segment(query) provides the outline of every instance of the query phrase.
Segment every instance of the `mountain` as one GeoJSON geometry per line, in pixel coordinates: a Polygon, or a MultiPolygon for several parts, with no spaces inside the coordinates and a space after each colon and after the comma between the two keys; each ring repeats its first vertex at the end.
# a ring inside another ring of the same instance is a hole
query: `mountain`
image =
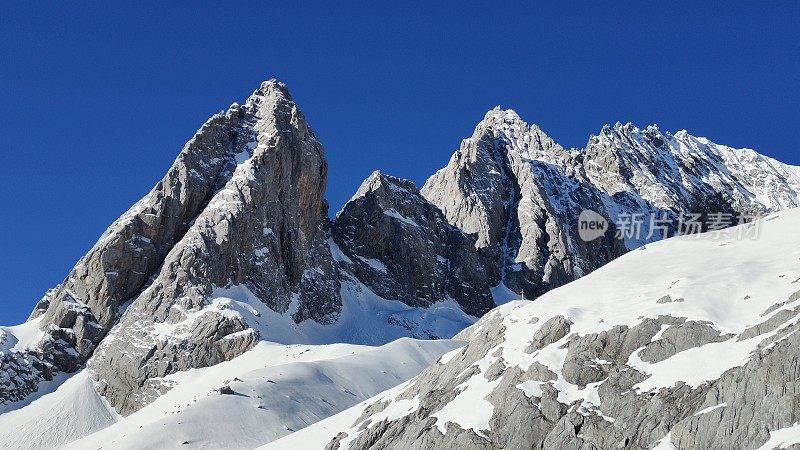
{"type": "MultiPolygon", "coordinates": [[[[751,216],[790,208],[800,204],[800,170],[746,149],[732,149],[682,132],[667,134],[652,126],[642,130],[630,125],[607,127],[583,149],[563,149],[534,125],[529,126],[512,111],[492,109],[446,165],[418,189],[412,182],[375,171],[332,220],[324,196],[328,178],[324,150],[284,83],[266,80],[242,105],[236,103],[209,119],[185,145],[161,182],[109,227],[60,284],[44,294],[25,324],[0,328],[0,420],[41,416],[49,404],[86,404],[97,420],[58,414],[72,429],[51,424],[64,442],[164,403],[182,376],[256,354],[264,343],[317,346],[342,344],[382,346],[401,338],[449,339],[501,304],[520,297],[532,299],[590,273],[635,248],[664,237],[628,235],[617,222],[621,216],[641,214],[645,230],[656,216],[670,222],[665,229],[674,233],[683,214],[751,216]],[[585,209],[611,224],[597,239],[583,239],[578,221],[585,209]]],[[[375,356],[384,365],[355,364],[354,368],[372,374],[370,394],[414,375],[397,360],[375,356]]],[[[330,407],[306,406],[320,413],[286,427],[303,426],[352,405],[364,396],[330,407]]],[[[419,369],[444,351],[440,343],[420,342],[419,369]]],[[[248,390],[278,396],[254,380],[248,390]]],[[[315,387],[327,395],[339,385],[331,382],[315,387]]],[[[276,438],[281,433],[265,432],[247,442],[276,438]]],[[[318,372],[321,356],[306,370],[318,372]]]]}
{"type": "Polygon", "coordinates": [[[29,358],[33,360],[29,376],[2,392],[4,399],[20,399],[36,387],[36,372],[45,380],[57,372],[74,372],[92,356],[91,370],[102,394],[120,411],[126,414],[151,399],[159,383],[144,384],[147,380],[190,368],[215,364],[240,354],[255,344],[260,337],[235,310],[234,303],[206,302],[216,287],[245,284],[273,310],[286,313],[292,303],[295,314],[329,322],[338,309],[339,289],[332,260],[318,257],[316,252],[327,251],[325,236],[326,212],[323,194],[328,172],[322,149],[283,85],[267,81],[242,106],[235,104],[226,112],[213,116],[186,145],[165,177],[141,200],[112,225],[60,286],[50,291],[38,305],[31,318],[41,318],[40,329],[45,334],[29,358]]]}
{"type": "Polygon", "coordinates": [[[672,236],[682,214],[732,214],[737,217],[759,215],[800,205],[800,168],[786,165],[747,149],[735,149],[694,137],[683,131],[673,134],[663,133],[654,125],[641,130],[630,124],[604,127],[599,135],[592,136],[584,149],[563,149],[535,125],[528,125],[513,111],[496,108],[489,112],[447,164],[425,183],[421,194],[441,210],[450,223],[478,237],[477,245],[487,256],[486,264],[490,284],[533,298],[594,270],[625,252],[663,236],[658,232],[648,238],[652,218],[666,219],[672,236]],[[589,242],[579,238],[577,221],[582,210],[591,210],[611,221],[611,230],[604,238],[589,242]],[[624,240],[613,239],[617,219],[640,214],[642,236],[625,236],[624,240]]]}
{"type": "Polygon", "coordinates": [[[347,211],[332,225],[324,198],[328,170],[322,147],[283,83],[272,80],[263,83],[242,105],[236,104],[211,118],[186,145],[164,178],[147,195],[110,226],[60,285],[46,293],[25,325],[4,328],[0,340],[5,342],[0,379],[0,403],[7,412],[28,404],[31,395],[84,367],[103,398],[123,417],[137,411],[170,389],[169,375],[232,360],[264,340],[286,344],[344,343],[381,345],[402,337],[450,338],[493,306],[490,294],[478,275],[481,271],[471,238],[447,223],[437,209],[425,201],[408,182],[383,176],[355,197],[347,211]],[[379,249],[372,237],[349,225],[363,220],[396,222],[402,211],[417,220],[418,231],[387,227],[380,239],[394,239],[379,249]],[[427,253],[404,254],[400,252],[413,236],[427,253]],[[384,183],[394,189],[404,185],[409,191],[376,197],[384,183]],[[367,206],[395,207],[396,217],[375,214],[367,206]],[[425,275],[405,290],[392,291],[424,270],[425,275]],[[449,268],[446,257],[467,266],[449,268]],[[474,280],[469,283],[456,277],[461,271],[474,280]],[[398,261],[378,261],[388,252],[398,261]],[[426,243],[439,242],[435,254],[426,243]],[[416,199],[401,198],[414,190],[416,199]]]}
{"type": "Polygon", "coordinates": [[[760,221],[719,232],[667,239],[627,254],[591,274],[529,302],[514,301],[497,308],[456,338],[468,340],[467,346],[452,351],[407,383],[263,448],[276,449],[304,447],[338,449],[429,448],[487,449],[491,448],[628,449],[670,448],[691,449],[769,449],[800,445],[796,401],[800,388],[800,303],[800,238],[795,231],[800,224],[800,209],[773,214],[760,221]],[[759,226],[758,238],[742,238],[739,228],[759,226]]]}
{"type": "Polygon", "coordinates": [[[332,233],[334,240],[347,257],[348,266],[354,276],[368,286],[372,291],[385,298],[399,298],[411,306],[430,307],[433,303],[456,299],[463,310],[473,316],[481,316],[495,306],[482,257],[475,248],[475,240],[455,226],[449,224],[440,210],[426,200],[411,182],[375,172],[362,185],[333,222],[332,233]]]}

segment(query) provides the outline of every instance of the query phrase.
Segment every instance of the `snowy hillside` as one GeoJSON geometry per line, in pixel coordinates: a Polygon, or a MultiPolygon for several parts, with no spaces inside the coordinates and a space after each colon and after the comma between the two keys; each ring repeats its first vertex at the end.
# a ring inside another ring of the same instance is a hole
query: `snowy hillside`
{"type": "Polygon", "coordinates": [[[119,417],[96,391],[85,370],[68,379],[52,393],[43,396],[26,407],[0,416],[0,448],[52,448],[69,443],[65,448],[84,449],[198,448],[215,449],[233,449],[252,448],[283,436],[342,410],[381,391],[406,381],[444,353],[464,344],[448,340],[430,341],[401,339],[381,347],[338,344],[319,346],[278,344],[263,342],[239,357],[212,367],[187,371],[167,377],[171,390],[146,407],[127,417],[119,417]]]}
{"type": "Polygon", "coordinates": [[[800,302],[800,209],[774,214],[746,227],[759,227],[758,239],[740,238],[738,229],[659,241],[626,255],[587,276],[547,294],[533,302],[515,301],[497,308],[460,336],[469,338],[469,345],[446,355],[409,383],[264,447],[268,448],[320,448],[336,440],[340,449],[393,448],[643,448],[757,448],[769,441],[769,448],[800,442],[793,406],[800,391],[800,302]]]}

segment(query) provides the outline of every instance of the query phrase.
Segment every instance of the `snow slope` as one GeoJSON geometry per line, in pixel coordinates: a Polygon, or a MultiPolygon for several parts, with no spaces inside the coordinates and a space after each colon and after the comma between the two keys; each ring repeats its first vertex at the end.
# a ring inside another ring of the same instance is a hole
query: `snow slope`
{"type": "Polygon", "coordinates": [[[118,419],[118,415],[96,391],[87,372],[83,370],[66,380],[52,393],[44,395],[22,408],[0,415],[0,448],[19,449],[52,448],[60,443],[67,442],[112,424],[118,419]]]}
{"type": "Polygon", "coordinates": [[[396,398],[410,383],[404,383],[377,395],[341,412],[311,425],[298,432],[291,434],[262,446],[258,450],[281,450],[312,449],[323,449],[339,432],[350,429],[358,420],[368,406],[389,398],[396,398]]]}
{"type": "Polygon", "coordinates": [[[485,448],[481,445],[514,448],[515,432],[527,443],[578,447],[588,443],[604,448],[612,443],[626,442],[626,448],[650,448],[658,442],[678,448],[755,448],[766,442],[783,445],[800,442],[791,418],[782,408],[800,389],[796,377],[795,333],[800,326],[800,234],[800,208],[770,215],[755,224],[734,227],[723,232],[674,238],[650,244],[532,302],[514,301],[497,308],[456,338],[470,337],[470,345],[447,355],[400,389],[394,389],[263,448],[321,448],[342,431],[341,448],[368,448],[379,439],[383,447],[485,448]],[[759,227],[757,239],[739,237],[744,227],[759,227]]]}
{"type": "Polygon", "coordinates": [[[380,347],[340,344],[315,346],[305,345],[285,345],[263,342],[239,357],[211,367],[180,372],[163,379],[173,388],[148,406],[125,418],[119,417],[96,392],[86,370],[74,375],[52,393],[45,395],[24,408],[0,416],[0,448],[100,448],[107,449],[178,448],[235,449],[252,448],[288,434],[409,379],[441,355],[463,344],[455,341],[425,341],[401,339],[380,347]],[[225,395],[218,389],[228,385],[232,391],[225,395]]]}
{"type": "MultiPolygon", "coordinates": [[[[421,336],[426,338],[430,336],[450,338],[475,322],[477,318],[467,314],[451,299],[434,303],[426,308],[410,306],[400,301],[388,300],[377,295],[370,288],[350,277],[343,279],[341,285],[342,310],[336,322],[324,325],[309,319],[297,324],[292,318],[297,304],[293,303],[285,314],[277,313],[262,302],[244,285],[215,289],[206,307],[195,315],[214,309],[237,315],[243,319],[263,337],[285,344],[326,344],[341,343],[371,345],[380,345],[409,336],[421,336]]],[[[180,328],[191,329],[193,322],[193,316],[188,316],[180,328]]],[[[172,324],[165,334],[175,334],[176,325],[172,324]]]]}
{"type": "Polygon", "coordinates": [[[40,317],[15,326],[0,326],[0,352],[9,352],[7,351],[21,352],[31,348],[35,348],[44,334],[39,328],[41,321],[40,317]]]}

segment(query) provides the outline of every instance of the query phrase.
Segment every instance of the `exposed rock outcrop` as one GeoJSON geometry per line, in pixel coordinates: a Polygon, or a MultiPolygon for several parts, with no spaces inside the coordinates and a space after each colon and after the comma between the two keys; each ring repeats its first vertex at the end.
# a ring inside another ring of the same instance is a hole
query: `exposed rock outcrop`
{"type": "Polygon", "coordinates": [[[423,198],[412,182],[375,172],[362,185],[333,222],[332,233],[334,240],[348,259],[347,268],[363,283],[383,298],[400,300],[409,305],[426,307],[436,302],[452,299],[468,314],[479,317],[495,306],[491,295],[486,266],[475,246],[475,239],[447,222],[440,210],[423,198]]]}
{"type": "MultiPolygon", "coordinates": [[[[187,144],[163,180],[155,188],[112,225],[58,288],[47,294],[31,316],[43,315],[41,325],[46,333],[38,349],[31,352],[43,362],[30,365],[40,375],[23,377],[32,385],[58,371],[72,372],[93,356],[90,366],[103,394],[122,413],[130,412],[156,396],[162,386],[150,380],[181,370],[209,365],[238,356],[260,339],[259,333],[228,305],[209,305],[214,288],[244,286],[275,312],[292,314],[297,322],[308,319],[325,324],[334,321],[341,306],[339,277],[328,244],[328,218],[324,192],[327,181],[327,166],[321,146],[283,84],[273,80],[264,83],[242,106],[237,104],[211,118],[187,144]]],[[[31,388],[10,387],[4,401],[24,396],[31,388]]]]}
{"type": "Polygon", "coordinates": [[[423,196],[442,210],[448,221],[468,233],[478,234],[477,246],[486,252],[491,284],[502,283],[515,292],[531,299],[594,270],[629,250],[677,232],[681,214],[699,214],[706,224],[715,223],[708,216],[738,220],[746,216],[766,213],[800,205],[800,179],[796,168],[785,165],[747,149],[732,149],[685,133],[663,133],[654,125],[641,130],[630,124],[604,127],[599,135],[591,137],[585,149],[563,149],[535,125],[528,125],[514,111],[497,108],[489,112],[444,168],[429,178],[422,190],[423,196]],[[587,242],[579,237],[578,219],[582,210],[592,210],[610,222],[603,237],[587,242]],[[624,215],[633,225],[621,229],[616,226],[624,215]]]}
{"type": "MultiPolygon", "coordinates": [[[[155,274],[172,248],[184,235],[195,218],[230,177],[236,164],[234,148],[238,139],[236,130],[241,126],[241,108],[236,104],[226,113],[220,113],[209,119],[186,145],[167,174],[148,194],[108,228],[93,247],[76,265],[62,284],[47,293],[34,309],[31,319],[44,315],[41,326],[46,333],[38,349],[29,353],[38,355],[46,370],[35,369],[39,376],[28,377],[27,382],[35,387],[40,379],[50,379],[54,372],[73,372],[86,361],[119,318],[122,306],[140,293],[155,274]]],[[[0,401],[13,400],[20,388],[10,387],[7,396],[0,397],[0,401]]]]}
{"type": "Polygon", "coordinates": [[[239,126],[228,150],[237,164],[230,167],[230,178],[211,198],[180,241],[171,249],[152,282],[134,301],[113,332],[101,345],[90,364],[102,394],[122,413],[133,411],[158,393],[160,386],[151,380],[188,368],[212,365],[239,355],[257,342],[260,336],[240,314],[208,303],[214,288],[244,285],[272,310],[285,314],[293,302],[297,321],[308,318],[323,323],[334,321],[341,304],[337,274],[326,241],[327,208],[323,196],[328,172],[321,146],[283,85],[273,81],[264,83],[243,106],[231,108],[224,116],[234,117],[239,126]],[[186,324],[186,331],[177,331],[181,324],[186,324]]]}

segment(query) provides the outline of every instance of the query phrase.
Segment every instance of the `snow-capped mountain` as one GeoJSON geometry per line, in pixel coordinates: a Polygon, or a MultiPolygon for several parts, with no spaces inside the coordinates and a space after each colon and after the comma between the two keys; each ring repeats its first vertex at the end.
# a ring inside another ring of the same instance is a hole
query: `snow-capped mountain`
{"type": "Polygon", "coordinates": [[[800,209],[771,214],[761,221],[758,239],[742,239],[737,228],[695,236],[683,236],[657,242],[627,254],[587,276],[548,293],[533,302],[514,301],[497,308],[456,338],[469,340],[466,346],[448,353],[414,379],[379,396],[264,447],[268,449],[309,448],[347,449],[420,448],[488,449],[493,448],[598,449],[627,448],[732,449],[783,448],[800,443],[796,404],[800,386],[800,302],[800,238],[795,230],[800,226],[800,209]]]}
{"type": "MultiPolygon", "coordinates": [[[[652,127],[641,130],[631,125],[607,127],[583,149],[563,149],[534,125],[529,126],[512,111],[491,110],[448,163],[419,189],[411,182],[375,171],[335,217],[329,220],[325,192],[328,176],[323,148],[283,83],[271,80],[263,83],[242,105],[236,104],[209,119],[185,146],[163,179],[105,231],[93,248],[81,258],[62,283],[45,294],[25,324],[0,328],[0,422],[10,424],[43,416],[53,404],[81,404],[94,414],[61,416],[51,422],[53,442],[65,443],[114,423],[110,430],[126,430],[135,423],[152,431],[173,422],[143,422],[129,418],[191,411],[198,422],[207,417],[179,402],[196,401],[225,380],[192,381],[196,372],[219,374],[214,368],[237,360],[254,371],[239,374],[248,398],[262,396],[263,402],[284,401],[255,373],[273,366],[248,366],[250,358],[272,358],[285,364],[304,362],[298,384],[306,372],[323,373],[325,349],[308,347],[315,358],[290,361],[263,351],[264,345],[330,345],[331,354],[340,355],[341,344],[377,346],[372,357],[341,364],[364,373],[369,382],[357,396],[332,395],[343,386],[331,377],[308,392],[327,401],[275,411],[276,415],[315,412],[279,421],[285,428],[247,432],[245,447],[267,442],[338,411],[410,377],[454,343],[415,341],[416,350],[391,342],[401,338],[442,339],[452,338],[499,304],[521,297],[532,299],[591,272],[632,249],[662,237],[658,235],[614,237],[616,217],[627,214],[664,217],[675,223],[683,213],[762,214],[799,205],[800,170],[746,149],[733,149],[681,132],[669,134],[652,127]],[[595,240],[580,239],[577,220],[584,209],[612,221],[607,232],[595,240]],[[414,357],[391,359],[392,352],[414,357]]],[[[184,434],[160,434],[167,447],[184,434]]],[[[13,443],[24,435],[11,433],[0,440],[13,443]]],[[[207,435],[200,446],[216,442],[207,435]]]]}
{"type": "Polygon", "coordinates": [[[736,217],[753,216],[800,205],[800,168],[786,165],[747,149],[734,149],[692,136],[685,132],[663,133],[654,125],[641,130],[630,124],[604,127],[599,135],[591,137],[585,149],[563,149],[535,125],[527,125],[514,111],[497,108],[489,112],[444,168],[432,176],[422,189],[423,196],[441,209],[450,223],[478,237],[477,245],[486,255],[491,284],[532,298],[592,271],[628,250],[665,236],[663,232],[649,233],[655,218],[674,235],[682,214],[732,214],[736,217]],[[577,221],[581,211],[589,209],[610,220],[611,230],[604,239],[588,242],[579,238],[577,221]],[[617,218],[634,216],[641,218],[641,234],[624,236],[623,242],[613,238],[617,218]]]}
{"type": "MultiPolygon", "coordinates": [[[[263,340],[282,343],[348,343],[378,345],[406,336],[448,338],[476,320],[474,315],[489,310],[489,301],[462,310],[457,300],[473,306],[470,290],[449,289],[458,300],[435,289],[426,298],[380,297],[354,275],[360,270],[332,239],[324,194],[327,178],[327,167],[321,146],[283,84],[273,80],[263,83],[243,105],[236,104],[211,118],[186,145],[165,177],[141,200],[112,225],[63,282],[40,301],[27,324],[5,330],[11,340],[26,335],[4,354],[0,382],[0,401],[11,409],[37,390],[40,383],[63,373],[73,373],[85,365],[99,392],[120,414],[128,415],[151,402],[171,386],[165,377],[185,370],[213,365],[237,357],[263,340]]],[[[442,239],[467,239],[441,219],[442,239]]],[[[357,235],[343,242],[344,252],[360,241],[357,235]]],[[[353,260],[382,264],[376,260],[350,253],[353,260]]],[[[401,270],[399,264],[386,263],[390,270],[401,270]]],[[[437,211],[431,205],[428,214],[434,217],[437,211]]]]}

